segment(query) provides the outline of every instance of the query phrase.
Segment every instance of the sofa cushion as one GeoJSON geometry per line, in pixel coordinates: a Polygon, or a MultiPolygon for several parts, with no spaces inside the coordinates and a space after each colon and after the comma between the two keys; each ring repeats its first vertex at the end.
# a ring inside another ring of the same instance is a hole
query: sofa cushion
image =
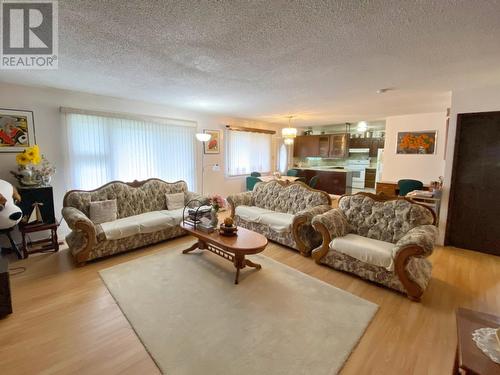
{"type": "Polygon", "coordinates": [[[134,235],[154,232],[178,225],[182,219],[182,209],[170,210],[154,211],[128,217],[101,224],[101,228],[106,240],[116,240],[134,235]]]}
{"type": "Polygon", "coordinates": [[[235,214],[241,218],[246,221],[267,225],[273,230],[279,233],[290,232],[294,217],[294,215],[285,213],[277,212],[254,206],[237,206],[235,210],[235,214]]]}
{"type": "Polygon", "coordinates": [[[89,217],[91,221],[95,224],[99,224],[116,220],[117,216],[117,205],[116,198],[112,200],[106,200],[100,201],[90,202],[89,211],[89,217]]]}
{"type": "Polygon", "coordinates": [[[184,207],[185,195],[182,191],[181,193],[177,193],[165,194],[166,200],[166,204],[167,210],[175,210],[180,209],[184,207]]]}
{"type": "Polygon", "coordinates": [[[393,244],[391,243],[369,238],[360,236],[355,234],[347,234],[346,236],[338,237],[331,241],[330,246],[331,249],[352,257],[369,264],[385,268],[390,271],[393,271],[394,265],[392,254],[393,244]]]}

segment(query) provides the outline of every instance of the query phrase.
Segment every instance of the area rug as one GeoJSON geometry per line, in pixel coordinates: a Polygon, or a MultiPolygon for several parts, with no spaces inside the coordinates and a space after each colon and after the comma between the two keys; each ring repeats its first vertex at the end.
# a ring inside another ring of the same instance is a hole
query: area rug
{"type": "Polygon", "coordinates": [[[246,268],[241,271],[239,286],[234,284],[234,267],[231,263],[209,252],[196,251],[189,254],[181,254],[181,249],[176,247],[103,270],[100,274],[106,285],[154,361],[164,374],[204,374],[284,374],[334,374],[338,372],[361,337],[377,310],[378,306],[316,279],[262,255],[248,257],[263,266],[261,270],[246,268]]]}

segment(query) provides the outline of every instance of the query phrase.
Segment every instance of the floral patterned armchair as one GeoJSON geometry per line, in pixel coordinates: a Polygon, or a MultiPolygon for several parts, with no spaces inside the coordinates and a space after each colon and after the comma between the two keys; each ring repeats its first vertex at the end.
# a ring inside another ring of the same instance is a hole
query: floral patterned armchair
{"type": "Polygon", "coordinates": [[[360,193],[353,195],[344,195],[339,200],[339,207],[315,217],[312,221],[314,228],[323,235],[323,244],[312,252],[312,257],[320,264],[324,264],[336,269],[356,274],[362,278],[378,283],[406,294],[412,300],[419,301],[431,278],[431,263],[426,259],[432,252],[438,231],[435,226],[436,216],[431,209],[413,202],[405,198],[386,198],[367,193],[360,193]]]}
{"type": "Polygon", "coordinates": [[[262,234],[271,240],[300,251],[301,255],[308,256],[313,248],[317,247],[321,242],[321,236],[315,232],[311,224],[313,217],[332,209],[330,196],[325,192],[313,189],[301,182],[287,183],[279,181],[261,182],[255,185],[253,191],[231,195],[227,199],[231,206],[231,215],[238,225],[262,234]]]}

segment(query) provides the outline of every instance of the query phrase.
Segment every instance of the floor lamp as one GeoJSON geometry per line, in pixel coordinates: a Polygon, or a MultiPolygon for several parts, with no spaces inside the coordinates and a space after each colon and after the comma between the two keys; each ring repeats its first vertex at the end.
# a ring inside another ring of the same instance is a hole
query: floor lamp
{"type": "Polygon", "coordinates": [[[202,144],[202,167],[201,186],[201,195],[205,194],[204,193],[204,153],[205,155],[204,148],[204,143],[208,142],[211,138],[211,134],[203,133],[196,133],[195,135],[197,140],[201,142],[202,144]]]}

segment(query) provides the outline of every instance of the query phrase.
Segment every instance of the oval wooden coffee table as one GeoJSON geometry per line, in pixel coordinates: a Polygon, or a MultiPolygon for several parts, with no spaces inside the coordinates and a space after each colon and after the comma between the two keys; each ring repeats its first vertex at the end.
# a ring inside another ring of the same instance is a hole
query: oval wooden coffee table
{"type": "Polygon", "coordinates": [[[253,267],[257,269],[261,269],[261,265],[244,258],[247,255],[256,254],[262,252],[268,244],[267,238],[260,234],[244,228],[238,227],[237,236],[223,236],[219,234],[217,230],[212,233],[208,233],[194,229],[190,224],[181,223],[180,226],[190,234],[198,239],[198,242],[182,252],[186,254],[196,249],[208,250],[232,262],[236,269],[235,284],[238,284],[240,270],[246,266],[253,267]]]}

